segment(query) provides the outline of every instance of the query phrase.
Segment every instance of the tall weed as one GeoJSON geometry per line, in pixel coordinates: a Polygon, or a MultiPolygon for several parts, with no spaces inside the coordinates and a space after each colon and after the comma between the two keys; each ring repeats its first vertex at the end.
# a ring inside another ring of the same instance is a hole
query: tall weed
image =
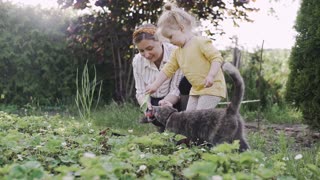
{"type": "MultiPolygon", "coordinates": [[[[91,114],[94,97],[96,89],[99,83],[97,82],[96,75],[96,69],[94,66],[94,76],[92,81],[90,81],[90,80],[88,68],[87,62],[83,70],[81,78],[81,83],[79,83],[78,75],[78,71],[77,69],[76,86],[77,88],[75,102],[78,109],[79,114],[81,118],[82,119],[86,120],[91,121],[91,114]]],[[[102,81],[100,81],[100,85],[98,93],[97,102],[95,108],[96,108],[98,103],[99,103],[102,86],[102,81]]]]}

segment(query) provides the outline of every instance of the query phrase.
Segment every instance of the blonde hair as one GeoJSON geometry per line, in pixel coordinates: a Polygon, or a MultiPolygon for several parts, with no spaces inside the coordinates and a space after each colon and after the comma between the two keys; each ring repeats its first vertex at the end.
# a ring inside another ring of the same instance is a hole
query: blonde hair
{"type": "Polygon", "coordinates": [[[168,28],[177,30],[181,28],[182,27],[190,30],[191,31],[194,29],[196,22],[195,18],[193,16],[182,9],[176,6],[175,4],[169,2],[164,5],[164,10],[160,17],[159,18],[157,24],[158,28],[158,32],[160,32],[162,31],[164,27],[168,27],[168,28]]]}
{"type": "Polygon", "coordinates": [[[158,41],[158,39],[156,35],[155,34],[157,30],[156,26],[152,24],[143,24],[136,28],[136,29],[133,33],[132,37],[133,39],[133,43],[136,44],[140,42],[145,39],[150,40],[158,41]]]}

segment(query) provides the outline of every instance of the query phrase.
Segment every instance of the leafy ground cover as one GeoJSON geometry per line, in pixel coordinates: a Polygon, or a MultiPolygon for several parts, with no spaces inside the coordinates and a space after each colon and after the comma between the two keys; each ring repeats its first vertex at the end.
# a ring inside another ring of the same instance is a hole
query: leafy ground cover
{"type": "Polygon", "coordinates": [[[216,178],[231,179],[316,179],[320,177],[320,146],[315,140],[305,146],[297,141],[294,136],[289,136],[285,130],[268,128],[248,128],[248,139],[252,149],[243,153],[236,152],[238,143],[220,145],[211,149],[205,146],[193,146],[189,148],[184,145],[175,146],[176,142],[184,137],[167,132],[160,134],[149,124],[142,125],[137,122],[141,114],[134,105],[110,105],[95,113],[90,122],[81,120],[76,117],[57,115],[22,116],[0,112],[0,178],[5,179],[212,179],[216,178]]]}

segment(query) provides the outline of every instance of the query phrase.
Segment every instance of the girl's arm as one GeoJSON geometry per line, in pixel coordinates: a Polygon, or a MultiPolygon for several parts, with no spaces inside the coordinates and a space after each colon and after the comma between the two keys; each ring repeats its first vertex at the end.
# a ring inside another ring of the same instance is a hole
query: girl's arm
{"type": "Polygon", "coordinates": [[[159,101],[159,105],[173,105],[177,103],[179,101],[180,97],[179,85],[181,80],[183,76],[182,72],[180,69],[176,71],[170,82],[170,92],[165,96],[163,100],[159,101]]]}
{"type": "Polygon", "coordinates": [[[151,94],[155,92],[156,92],[156,91],[168,78],[164,72],[160,71],[160,72],[156,79],[152,84],[147,86],[146,89],[146,94],[151,94]]]}
{"type": "Polygon", "coordinates": [[[213,85],[214,79],[214,78],[218,72],[221,66],[221,63],[216,61],[213,61],[211,64],[210,70],[206,78],[205,79],[205,86],[204,86],[205,88],[210,87],[213,85]]]}

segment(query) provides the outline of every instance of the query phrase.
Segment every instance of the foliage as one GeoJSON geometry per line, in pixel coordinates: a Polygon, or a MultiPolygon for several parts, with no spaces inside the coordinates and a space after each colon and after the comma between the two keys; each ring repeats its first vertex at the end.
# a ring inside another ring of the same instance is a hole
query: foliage
{"type": "Polygon", "coordinates": [[[295,28],[297,32],[296,43],[292,49],[292,52],[290,58],[290,70],[291,70],[287,84],[287,88],[286,99],[296,107],[301,108],[305,122],[313,128],[318,129],[320,128],[320,85],[320,65],[319,63],[320,53],[319,49],[320,45],[320,26],[319,24],[320,6],[317,0],[303,0],[296,20],[295,28]]]}
{"type": "Polygon", "coordinates": [[[265,123],[286,124],[295,124],[302,123],[302,115],[300,111],[293,107],[289,105],[285,104],[282,105],[274,104],[273,105],[261,110],[260,112],[258,111],[253,111],[248,109],[250,108],[249,104],[243,104],[242,106],[241,113],[245,120],[249,122],[250,121],[257,121],[257,118],[260,118],[260,122],[265,123]]]}
{"type": "Polygon", "coordinates": [[[263,152],[253,150],[242,153],[235,152],[239,145],[237,141],[231,144],[223,144],[210,149],[205,146],[193,146],[188,148],[184,145],[175,146],[175,142],[185,137],[166,132],[161,134],[155,133],[139,136],[128,133],[123,136],[112,136],[112,129],[108,128],[98,134],[99,129],[87,123],[75,120],[71,117],[53,116],[30,116],[22,117],[0,112],[0,176],[6,179],[17,179],[21,178],[30,179],[72,179],[76,178],[83,179],[188,179],[210,179],[214,176],[226,179],[294,179],[300,177],[311,180],[319,175],[320,161],[320,152],[316,152],[315,158],[306,160],[299,155],[299,160],[295,160],[295,155],[288,155],[288,160],[282,159],[287,147],[287,142],[283,136],[279,138],[280,148],[279,153],[266,156],[263,152]],[[290,166],[299,167],[293,171],[287,171],[290,166]],[[301,174],[296,177],[295,171],[301,174]]]}
{"type": "Polygon", "coordinates": [[[155,127],[151,126],[148,124],[142,124],[138,123],[139,119],[143,117],[143,114],[140,109],[136,104],[125,102],[127,103],[118,103],[114,101],[109,104],[102,107],[97,108],[97,110],[91,113],[94,118],[93,122],[96,126],[101,127],[113,127],[125,132],[118,132],[121,133],[127,133],[128,130],[133,131],[132,133],[136,135],[142,135],[148,133],[154,132],[156,131],[155,127]]]}
{"type": "Polygon", "coordinates": [[[75,101],[78,109],[79,114],[81,118],[86,120],[91,121],[91,115],[92,107],[94,100],[96,89],[98,86],[98,84],[100,84],[99,89],[97,93],[97,100],[95,110],[99,102],[102,85],[102,81],[98,82],[97,83],[96,74],[96,70],[94,67],[94,77],[92,81],[90,81],[89,73],[87,64],[86,64],[83,70],[83,72],[81,77],[81,81],[79,82],[78,76],[78,72],[77,70],[76,84],[77,88],[75,101]]]}
{"type": "MultiPolygon", "coordinates": [[[[249,52],[245,50],[241,50],[241,55],[240,70],[245,82],[245,91],[244,100],[253,100],[260,99],[260,102],[262,110],[267,110],[271,108],[275,105],[282,107],[285,106],[284,95],[285,87],[282,85],[286,83],[288,72],[288,68],[287,64],[289,57],[290,50],[280,49],[257,49],[253,52],[249,52]]],[[[260,107],[256,105],[260,103],[250,103],[245,105],[246,110],[251,111],[255,111],[260,107]]],[[[226,61],[231,61],[232,56],[230,48],[229,50],[223,51],[223,56],[226,61]]],[[[227,85],[232,85],[232,81],[227,77],[227,85]]],[[[232,93],[232,90],[227,91],[232,93]]]]}
{"type": "MultiPolygon", "coordinates": [[[[106,63],[112,67],[114,92],[114,99],[117,101],[123,101],[133,97],[134,83],[131,64],[132,57],[135,53],[132,44],[131,35],[136,26],[146,22],[155,23],[162,9],[163,1],[161,0],[148,1],[144,0],[124,0],[120,1],[114,0],[96,0],[89,2],[89,0],[79,0],[75,1],[65,0],[58,0],[62,8],[72,7],[80,10],[89,9],[90,13],[85,13],[76,20],[71,23],[68,29],[69,35],[69,42],[70,46],[76,46],[81,45],[88,51],[96,54],[98,62],[106,63]]],[[[247,4],[240,1],[230,1],[177,1],[178,5],[193,13],[202,20],[208,20],[217,27],[224,20],[228,18],[233,19],[235,24],[239,21],[245,20],[250,21],[247,12],[255,10],[247,4]]],[[[207,30],[208,34],[218,34],[224,32],[218,28],[214,32],[207,30]]],[[[77,54],[78,50],[73,52],[77,54]]]]}
{"type": "Polygon", "coordinates": [[[28,103],[33,104],[59,104],[63,101],[73,96],[75,89],[74,81],[75,77],[76,67],[84,63],[73,57],[67,47],[65,32],[69,20],[65,14],[60,10],[43,10],[30,7],[21,7],[0,1],[0,72],[0,93],[1,97],[0,102],[5,103],[9,103],[23,105],[28,103]]]}

